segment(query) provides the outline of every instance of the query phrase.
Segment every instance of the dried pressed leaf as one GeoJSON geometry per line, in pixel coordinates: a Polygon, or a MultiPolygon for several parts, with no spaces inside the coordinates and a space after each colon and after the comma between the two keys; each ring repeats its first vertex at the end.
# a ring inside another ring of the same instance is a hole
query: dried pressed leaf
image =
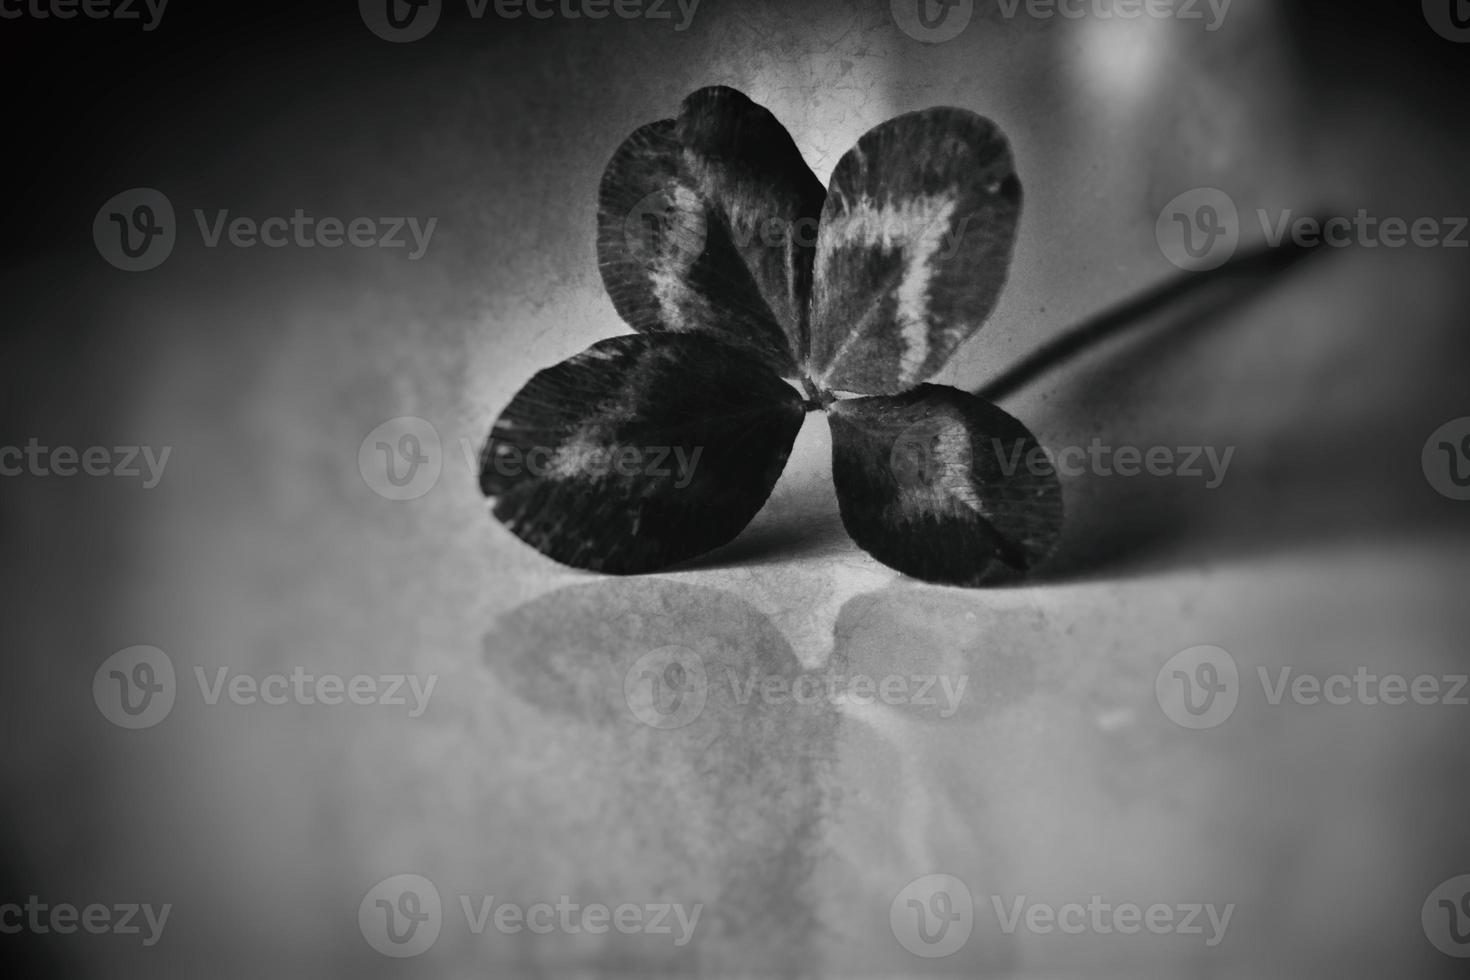
{"type": "Polygon", "coordinates": [[[838,401],[830,407],[834,478],[843,524],[856,543],[886,565],[923,580],[974,586],[1017,576],[1038,567],[1053,550],[1062,526],[1062,494],[1053,467],[1025,426],[992,404],[955,388],[925,384],[899,396],[878,396],[838,401]]]}
{"type": "Polygon", "coordinates": [[[650,573],[733,540],[762,506],[781,472],[805,413],[799,395],[758,361],[701,335],[624,335],[599,342],[577,356],[536,374],[498,418],[481,456],[480,489],[494,500],[493,513],[517,536],[555,560],[571,566],[617,574],[650,573]]]}
{"type": "Polygon", "coordinates": [[[960,108],[936,108],[900,116],[871,129],[837,164],[823,211],[816,256],[811,325],[811,366],[816,382],[827,389],[871,394],[895,394],[931,377],[988,317],[1006,280],[1023,196],[1006,139],[992,121],[960,108]]]}
{"type": "Polygon", "coordinates": [[[804,353],[813,256],[824,191],[803,160],[789,134],[769,112],[731,88],[700,89],[685,100],[679,118],[642,126],[616,151],[603,176],[599,199],[598,255],[603,280],[619,314],[639,332],[705,332],[751,352],[784,377],[795,377],[804,353]]]}

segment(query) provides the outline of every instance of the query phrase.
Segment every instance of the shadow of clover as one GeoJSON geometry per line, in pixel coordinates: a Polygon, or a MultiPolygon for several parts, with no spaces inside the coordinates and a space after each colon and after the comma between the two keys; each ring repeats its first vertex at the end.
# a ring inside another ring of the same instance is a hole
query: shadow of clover
{"type": "MultiPolygon", "coordinates": [[[[851,598],[838,613],[828,663],[805,669],[770,618],[741,598],[718,589],[645,578],[606,580],[561,588],[504,614],[483,638],[483,660],[496,679],[552,722],[546,736],[575,744],[596,738],[599,752],[611,753],[607,779],[594,788],[608,846],[586,843],[616,878],[618,861],[668,868],[668,900],[705,902],[704,925],[692,944],[704,963],[721,955],[706,944],[734,943],[747,952],[741,968],[780,973],[799,957],[813,957],[834,913],[844,917],[842,928],[882,937],[890,931],[890,900],[916,876],[932,872],[926,854],[966,878],[978,896],[1006,859],[986,838],[983,803],[971,785],[955,786],[944,765],[926,759],[923,747],[938,738],[946,759],[971,750],[978,723],[1031,697],[1037,682],[1030,658],[989,643],[998,622],[976,594],[920,587],[888,589],[851,598]]],[[[974,936],[956,956],[929,962],[879,940],[895,969],[958,968],[989,974],[1012,964],[1012,941],[996,929],[987,908],[977,911],[974,936]]],[[[1024,617],[1005,620],[1002,631],[1038,627],[1024,617]]]]}
{"type": "MultiPolygon", "coordinates": [[[[834,752],[838,716],[832,705],[765,696],[766,685],[792,684],[804,671],[787,641],[765,615],[741,599],[719,590],[654,579],[618,579],[562,588],[519,607],[500,618],[483,639],[484,662],[495,677],[521,699],[547,713],[547,738],[596,741],[612,754],[611,803],[604,797],[608,868],[628,861],[669,869],[668,900],[707,905],[698,931],[685,953],[716,941],[760,939],[740,959],[741,968],[778,973],[808,949],[816,916],[803,892],[822,850],[819,827],[825,793],[823,773],[834,752]]],[[[567,786],[569,800],[577,799],[578,787],[567,786]]]]}

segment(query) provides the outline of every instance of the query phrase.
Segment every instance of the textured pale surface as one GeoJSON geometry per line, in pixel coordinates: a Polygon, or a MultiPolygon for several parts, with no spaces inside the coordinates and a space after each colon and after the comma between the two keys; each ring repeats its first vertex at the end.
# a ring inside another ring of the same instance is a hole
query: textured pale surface
{"type": "MultiPolygon", "coordinates": [[[[1158,207],[1187,187],[1214,183],[1260,206],[1311,204],[1329,195],[1388,214],[1464,213],[1464,148],[1365,94],[1314,102],[1285,68],[1268,7],[1239,0],[1219,33],[1186,24],[976,21],[960,40],[924,49],[894,29],[884,5],[708,7],[686,34],[615,20],[546,26],[542,48],[513,40],[418,60],[385,47],[380,75],[350,80],[312,71],[298,101],[232,129],[195,168],[145,175],[185,207],[443,216],[429,255],[181,250],[158,272],[126,278],[101,266],[81,238],[75,254],[40,257],[9,284],[48,283],[81,262],[94,276],[44,296],[28,357],[92,393],[84,413],[66,387],[30,390],[32,432],[54,441],[171,444],[174,459],[156,491],[60,481],[6,484],[6,592],[15,606],[5,700],[8,826],[22,871],[74,900],[174,902],[167,940],[153,951],[100,940],[65,947],[91,971],[121,976],[516,976],[594,960],[598,949],[560,937],[475,937],[451,923],[426,959],[390,963],[363,944],[354,917],[364,891],[390,873],[422,872],[449,896],[493,894],[507,900],[707,901],[739,881],[732,907],[813,926],[699,936],[698,966],[711,972],[961,973],[1268,977],[1450,974],[1419,930],[1419,903],[1439,881],[1470,868],[1465,777],[1468,708],[1268,708],[1258,695],[1215,732],[1178,729],[1154,704],[1154,672],[1173,652],[1205,642],[1231,649],[1243,669],[1288,663],[1304,671],[1464,671],[1465,507],[1434,496],[1417,468],[1424,435],[1465,410],[1462,380],[1443,365],[1464,362],[1462,256],[1413,250],[1337,255],[1209,325],[1117,344],[1005,406],[1045,441],[1238,445],[1225,486],[1084,478],[1067,484],[1069,558],[1061,582],[963,594],[915,584],[872,562],[841,535],[830,485],[826,426],[810,417],[770,504],[725,559],[646,581],[722,591],[734,599],[671,598],[668,613],[694,632],[734,600],[758,611],[808,667],[828,659],[843,606],[875,594],[899,610],[845,620],[849,656],[903,672],[942,656],[968,666],[983,701],[946,722],[872,709],[841,717],[812,780],[770,792],[762,809],[706,790],[770,774],[780,729],[734,727],[699,778],[650,732],[628,741],[527,694],[536,659],[494,660],[496,619],[570,584],[572,610],[616,586],[557,568],[495,524],[476,488],[472,454],[493,418],[530,374],[623,329],[598,281],[593,238],[597,180],[611,150],[638,124],[669,116],[687,91],[718,81],[740,87],[786,123],[821,179],[861,132],[899,112],[952,102],[992,116],[1010,136],[1028,196],[1010,283],[989,326],[936,381],[974,386],[1063,326],[1172,272],[1151,239],[1158,207]],[[191,685],[191,667],[439,675],[431,710],[411,723],[398,710],[202,707],[195,691],[155,730],[119,733],[90,704],[91,671],[112,651],[139,642],[165,648],[191,685]],[[1237,903],[1227,940],[1213,951],[1182,937],[1001,936],[984,910],[989,894],[1067,900],[1237,903]],[[888,903],[910,879],[935,871],[962,876],[983,906],[975,935],[955,960],[917,961],[888,932],[888,903]],[[371,493],[356,470],[359,441],[384,419],[409,413],[434,421],[446,447],[441,484],[421,500],[394,504],[371,493]],[[78,321],[98,325],[85,350],[43,339],[78,321]],[[791,854],[753,866],[783,833],[791,854]]],[[[546,615],[548,661],[565,621],[546,615]]]]}

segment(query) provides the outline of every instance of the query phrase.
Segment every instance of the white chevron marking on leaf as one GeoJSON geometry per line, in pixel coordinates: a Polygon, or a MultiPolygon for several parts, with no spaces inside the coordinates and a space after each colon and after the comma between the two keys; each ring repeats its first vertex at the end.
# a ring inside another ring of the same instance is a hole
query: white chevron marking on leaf
{"type": "Polygon", "coordinates": [[[901,379],[908,383],[916,378],[929,354],[928,297],[933,268],[931,260],[944,243],[957,203],[953,196],[920,195],[879,207],[870,199],[862,200],[848,212],[835,219],[829,236],[824,236],[823,247],[817,258],[818,268],[824,276],[832,257],[837,248],[854,245],[903,250],[906,270],[896,292],[897,306],[896,317],[905,346],[900,363],[901,379]]]}

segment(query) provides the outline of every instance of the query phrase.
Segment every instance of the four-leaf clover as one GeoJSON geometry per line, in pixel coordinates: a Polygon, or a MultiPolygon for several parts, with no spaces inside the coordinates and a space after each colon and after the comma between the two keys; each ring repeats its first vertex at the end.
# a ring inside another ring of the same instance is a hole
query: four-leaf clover
{"type": "Polygon", "coordinates": [[[872,129],[841,159],[825,192],[774,115],[731,88],[711,87],[690,94],[677,117],[637,129],[612,156],[600,187],[598,250],[601,273],[616,310],[637,333],[608,339],[533,377],[496,421],[481,457],[480,485],[498,519],[530,545],[565,565],[617,574],[652,572],[726,544],[746,526],[771,494],[807,411],[826,410],[831,425],[834,481],[843,524],[856,543],[886,565],[922,579],[970,586],[1025,573],[1049,556],[1061,531],[1060,485],[1028,429],[995,405],[958,389],[926,383],[990,314],[1006,277],[1020,211],[1021,193],[1007,140],[992,122],[965,109],[935,108],[899,116],[872,129]]]}

